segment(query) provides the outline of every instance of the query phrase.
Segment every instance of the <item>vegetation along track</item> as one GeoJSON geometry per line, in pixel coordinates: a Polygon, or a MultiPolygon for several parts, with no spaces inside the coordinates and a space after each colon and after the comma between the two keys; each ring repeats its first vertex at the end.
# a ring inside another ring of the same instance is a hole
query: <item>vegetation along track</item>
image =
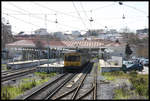
{"type": "Polygon", "coordinates": [[[26,75],[30,73],[32,73],[36,71],[36,67],[32,68],[23,70],[20,70],[16,72],[12,73],[11,74],[2,76],[1,81],[2,82],[10,80],[14,80],[19,77],[26,75]]]}
{"type": "Polygon", "coordinates": [[[73,74],[64,73],[66,74],[64,74],[55,80],[51,82],[48,83],[35,91],[23,98],[23,100],[34,99],[46,99],[53,95],[56,91],[56,90],[60,88],[60,86],[62,86],[70,80],[75,74],[71,73],[73,74]]]}

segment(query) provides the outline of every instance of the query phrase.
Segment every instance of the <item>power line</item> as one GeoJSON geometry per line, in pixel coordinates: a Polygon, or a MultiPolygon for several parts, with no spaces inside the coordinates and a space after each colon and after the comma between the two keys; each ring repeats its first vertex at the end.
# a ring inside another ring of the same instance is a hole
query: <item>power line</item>
{"type": "Polygon", "coordinates": [[[18,6],[17,6],[14,4],[9,2],[9,4],[13,5],[15,7],[24,11],[28,13],[29,12],[23,9],[18,6]]]}
{"type": "Polygon", "coordinates": [[[30,24],[35,26],[40,27],[40,26],[34,24],[23,20],[13,16],[9,15],[5,13],[2,13],[13,18],[21,21],[25,23],[30,24]]]}
{"type": "MultiPolygon", "coordinates": [[[[31,13],[17,6],[13,4],[13,6],[17,8],[18,9],[22,10],[30,14],[31,14],[31,13]]],[[[59,23],[59,25],[60,25],[72,28],[76,28],[78,27],[74,27],[63,24],[59,23]]],[[[35,16],[33,17],[41,20],[43,18],[39,17],[35,17],[35,16]]],[[[47,20],[48,22],[55,23],[55,21],[47,20]]],[[[23,12],[19,11],[14,11],[17,12],[24,14],[23,12]]]]}
{"type": "Polygon", "coordinates": [[[21,11],[18,11],[6,8],[2,8],[10,11],[22,13],[21,11]]]}
{"type": "MultiPolygon", "coordinates": [[[[90,20],[88,18],[89,18],[86,12],[85,11],[83,6],[81,2],[80,3],[80,4],[86,17],[87,17],[87,18],[88,22],[90,20]]],[[[91,27],[92,27],[91,23],[89,23],[91,27]]]]}
{"type": "Polygon", "coordinates": [[[75,2],[72,2],[75,9],[82,22],[85,28],[86,28],[86,26],[81,16],[80,15],[80,14],[77,9],[74,3],[75,2]]]}
{"type": "Polygon", "coordinates": [[[145,14],[146,14],[146,12],[141,10],[129,5],[125,4],[122,4],[128,7],[136,10],[145,14]]]}
{"type": "Polygon", "coordinates": [[[114,3],[101,7],[99,7],[97,8],[91,10],[94,11],[107,7],[111,7],[109,6],[116,4],[114,3]]]}
{"type": "Polygon", "coordinates": [[[34,2],[34,4],[47,9],[55,12],[63,14],[69,16],[79,19],[79,17],[74,16],[67,13],[61,12],[50,8],[42,5],[34,2]]]}

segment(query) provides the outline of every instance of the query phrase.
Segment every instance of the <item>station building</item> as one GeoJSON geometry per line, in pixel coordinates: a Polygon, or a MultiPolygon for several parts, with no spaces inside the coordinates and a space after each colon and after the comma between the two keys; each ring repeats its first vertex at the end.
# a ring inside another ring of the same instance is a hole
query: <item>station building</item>
{"type": "Polygon", "coordinates": [[[55,58],[59,57],[63,55],[63,53],[62,53],[64,49],[78,49],[76,48],[83,50],[87,50],[96,55],[97,54],[102,54],[100,53],[106,49],[109,49],[107,50],[110,55],[121,56],[125,56],[125,46],[126,44],[119,43],[111,41],[97,40],[82,40],[64,41],[56,41],[52,40],[48,42],[45,40],[40,40],[43,47],[42,49],[39,49],[36,45],[34,41],[34,40],[29,39],[31,40],[20,40],[12,43],[6,44],[6,47],[9,51],[9,55],[11,55],[13,57],[16,53],[24,55],[23,56],[24,60],[29,59],[27,60],[34,59],[38,59],[39,57],[42,58],[47,58],[45,57],[44,57],[44,53],[48,52],[48,50],[50,54],[49,55],[50,58],[55,58]],[[108,51],[108,50],[112,50],[113,51],[108,51]]]}

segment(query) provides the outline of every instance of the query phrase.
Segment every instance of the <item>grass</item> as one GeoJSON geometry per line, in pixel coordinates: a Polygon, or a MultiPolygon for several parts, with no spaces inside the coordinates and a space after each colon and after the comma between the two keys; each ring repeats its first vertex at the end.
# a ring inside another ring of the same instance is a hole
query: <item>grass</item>
{"type": "Polygon", "coordinates": [[[132,76],[131,78],[131,75],[129,79],[130,81],[133,85],[135,89],[135,92],[140,96],[145,96],[147,99],[149,96],[149,92],[148,94],[149,90],[148,84],[149,78],[148,80],[148,75],[137,74],[137,75],[132,76]]]}
{"type": "Polygon", "coordinates": [[[98,61],[98,71],[100,71],[101,67],[100,68],[100,63],[98,61]]]}
{"type": "Polygon", "coordinates": [[[26,91],[31,89],[32,88],[48,81],[50,78],[51,77],[56,75],[56,73],[52,73],[48,74],[44,73],[40,73],[36,72],[35,75],[41,78],[37,80],[36,80],[32,78],[32,79],[30,78],[26,78],[22,80],[22,82],[18,85],[14,86],[10,85],[6,86],[3,86],[1,90],[1,97],[3,100],[8,99],[13,99],[21,94],[22,94],[26,91]]]}
{"type": "Polygon", "coordinates": [[[129,98],[129,93],[127,93],[127,91],[123,88],[118,88],[120,89],[116,89],[114,90],[115,94],[115,98],[113,99],[125,99],[129,98]]]}
{"type": "Polygon", "coordinates": [[[148,91],[149,93],[148,84],[148,76],[147,74],[143,75],[144,74],[139,74],[135,71],[132,71],[128,74],[121,71],[117,71],[113,72],[106,72],[101,74],[107,79],[105,80],[114,81],[118,78],[125,78],[129,80],[129,82],[131,82],[133,86],[133,89],[128,90],[124,88],[115,89],[114,91],[115,93],[114,99],[125,99],[129,98],[133,96],[133,94],[130,94],[131,92],[135,94],[135,95],[140,97],[143,96],[146,98],[149,98],[149,94],[148,91]]]}
{"type": "Polygon", "coordinates": [[[1,64],[2,70],[8,70],[7,67],[7,65],[5,64],[1,64]]]}
{"type": "Polygon", "coordinates": [[[107,80],[113,81],[117,79],[118,78],[129,78],[129,75],[121,71],[116,71],[114,72],[102,72],[102,74],[105,78],[107,80]]]}

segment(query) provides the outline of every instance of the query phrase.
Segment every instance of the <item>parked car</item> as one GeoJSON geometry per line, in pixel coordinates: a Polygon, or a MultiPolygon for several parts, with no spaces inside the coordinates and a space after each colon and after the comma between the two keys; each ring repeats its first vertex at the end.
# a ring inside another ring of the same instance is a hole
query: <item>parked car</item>
{"type": "Polygon", "coordinates": [[[143,69],[143,65],[139,63],[135,63],[132,61],[123,61],[123,64],[122,69],[124,72],[133,70],[137,70],[142,71],[143,69]]]}
{"type": "Polygon", "coordinates": [[[149,64],[149,59],[144,59],[142,62],[142,63],[144,66],[148,66],[149,64]]]}

